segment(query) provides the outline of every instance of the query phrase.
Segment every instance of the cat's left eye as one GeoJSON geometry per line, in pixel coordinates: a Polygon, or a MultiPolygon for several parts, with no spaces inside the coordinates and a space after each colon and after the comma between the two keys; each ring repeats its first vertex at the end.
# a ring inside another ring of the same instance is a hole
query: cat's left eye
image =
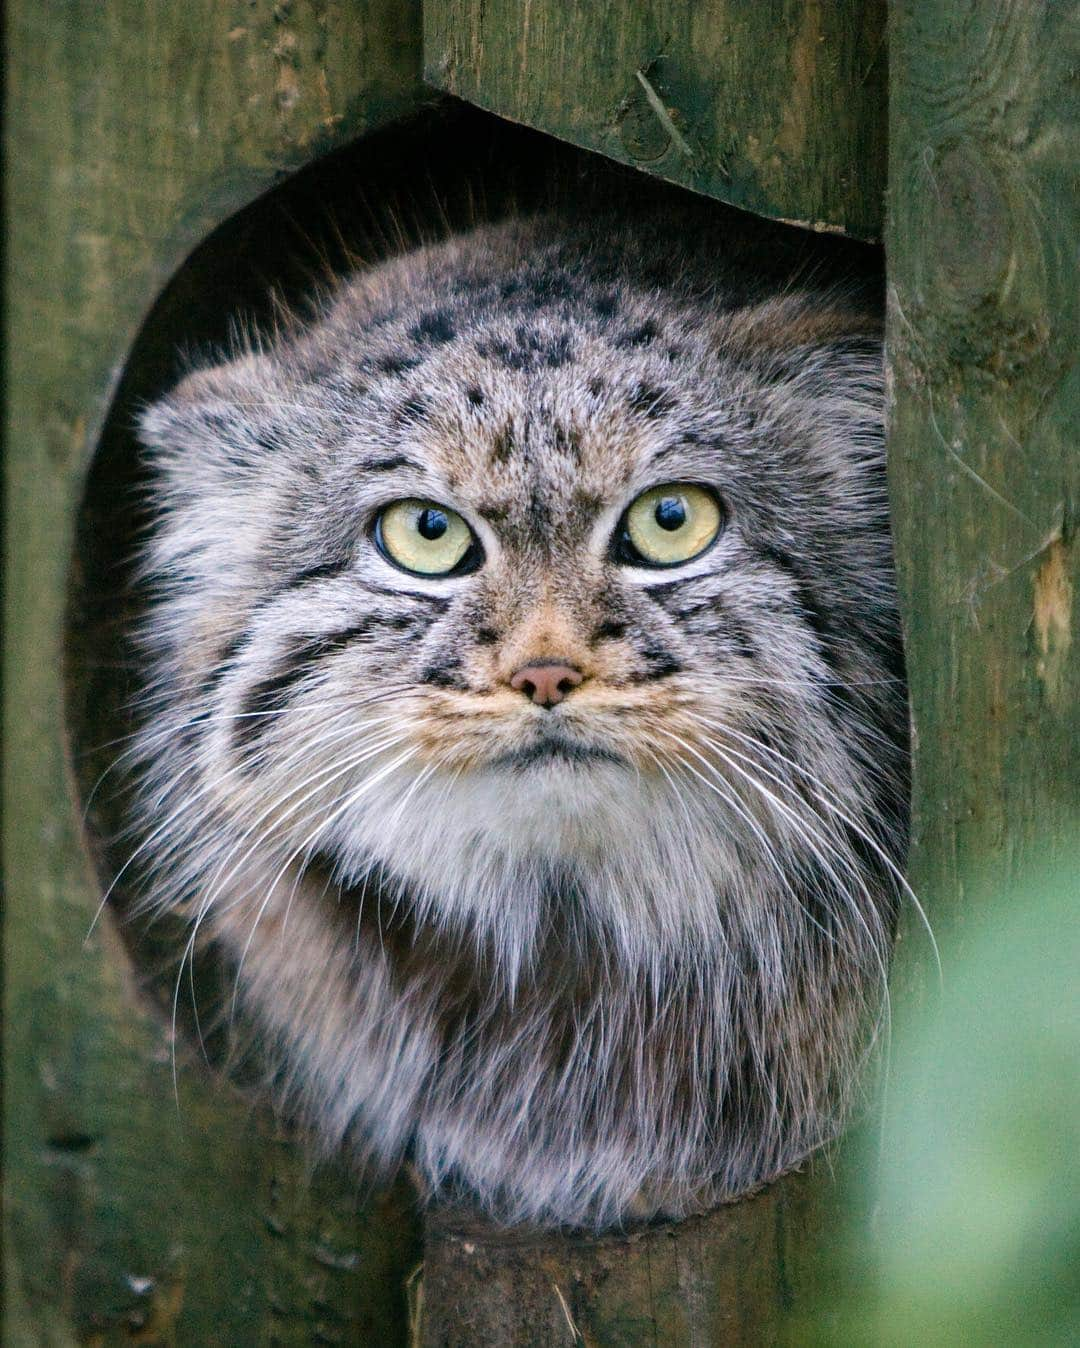
{"type": "Polygon", "coordinates": [[[396,566],[415,574],[427,576],[446,576],[472,570],[482,558],[479,545],[470,527],[458,513],[435,502],[410,498],[392,503],[380,512],[375,522],[374,539],[379,551],[396,566]]]}
{"type": "Polygon", "coordinates": [[[650,488],[635,499],[626,511],[616,542],[616,554],[619,560],[631,565],[662,567],[675,566],[691,560],[705,551],[718,536],[724,521],[723,511],[717,498],[707,488],[685,483],[669,483],[650,488]]]}

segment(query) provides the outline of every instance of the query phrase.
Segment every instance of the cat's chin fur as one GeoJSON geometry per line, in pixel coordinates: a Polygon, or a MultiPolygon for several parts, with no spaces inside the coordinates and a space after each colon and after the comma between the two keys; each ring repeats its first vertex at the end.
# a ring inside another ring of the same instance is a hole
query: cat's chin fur
{"type": "Polygon", "coordinates": [[[740,891],[748,883],[741,840],[706,802],[674,795],[669,781],[614,763],[553,764],[476,770],[448,780],[435,776],[417,788],[407,777],[396,790],[393,783],[354,818],[339,819],[323,843],[336,860],[336,876],[355,887],[373,866],[395,877],[420,923],[470,936],[488,948],[492,977],[512,988],[537,955],[554,889],[572,885],[578,892],[578,922],[588,923],[628,970],[665,966],[715,936],[717,893],[740,891]]]}
{"type": "Polygon", "coordinates": [[[565,772],[495,768],[444,780],[386,779],[378,801],[322,838],[318,863],[304,871],[246,866],[206,924],[234,966],[242,965],[241,994],[281,1064],[280,1087],[329,1148],[344,1144],[357,1159],[390,1169],[408,1155],[429,1192],[477,1203],[498,1221],[593,1226],[701,1211],[777,1177],[835,1136],[848,1107],[867,1016],[882,993],[888,933],[866,905],[861,935],[818,942],[816,962],[793,968],[787,952],[807,949],[805,913],[777,881],[775,867],[706,800],[679,800],[666,782],[614,764],[575,766],[572,794],[565,772]],[[771,1042],[788,1050],[769,1058],[771,1042]]]}

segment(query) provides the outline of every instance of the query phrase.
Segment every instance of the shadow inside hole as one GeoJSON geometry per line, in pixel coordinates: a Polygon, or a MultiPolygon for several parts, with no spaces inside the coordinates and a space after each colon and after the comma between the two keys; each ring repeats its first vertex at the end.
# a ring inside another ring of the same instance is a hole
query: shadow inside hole
{"type": "MultiPolygon", "coordinates": [[[[125,818],[131,790],[125,758],[138,717],[139,664],[134,635],[147,598],[134,582],[135,562],[149,522],[145,501],[147,475],[134,432],[138,410],[171,388],[191,365],[214,363],[245,331],[270,333],[282,310],[306,316],[338,277],[414,246],[488,220],[572,202],[577,209],[691,196],[682,190],[458,103],[447,103],[312,164],[231,217],[191,254],[160,296],[132,348],[89,473],[77,526],[69,599],[65,681],[73,761],[97,871],[145,989],[175,1022],[182,1038],[243,1082],[265,1076],[253,1035],[234,1012],[235,971],[214,950],[202,948],[183,965],[191,924],[182,917],[142,918],[137,856],[141,840],[125,818]]],[[[793,236],[812,259],[833,260],[841,254],[861,270],[880,271],[879,250],[760,222],[760,230],[776,237],[778,255],[790,248],[793,236]]],[[[731,209],[697,197],[701,212],[722,213],[731,209]]]]}

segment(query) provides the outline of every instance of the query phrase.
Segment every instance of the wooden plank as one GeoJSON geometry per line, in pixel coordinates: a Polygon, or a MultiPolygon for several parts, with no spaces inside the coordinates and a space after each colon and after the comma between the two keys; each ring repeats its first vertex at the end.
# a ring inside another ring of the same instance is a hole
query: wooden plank
{"type": "MultiPolygon", "coordinates": [[[[1080,370],[1080,285],[1076,274],[1080,113],[1075,76],[1080,60],[1080,11],[1075,4],[1032,4],[1016,0],[966,0],[945,6],[925,0],[897,0],[892,14],[888,333],[891,495],[905,614],[916,749],[912,881],[928,908],[948,965],[965,948],[965,930],[994,889],[1032,882],[1047,855],[1077,842],[1080,813],[1080,671],[1076,597],[1080,589],[1080,370]]],[[[903,982],[920,986],[930,965],[925,939],[914,938],[903,982]]]]}
{"type": "Polygon", "coordinates": [[[727,0],[703,6],[680,0],[457,0],[426,0],[424,7],[424,77],[436,87],[497,113],[748,210],[866,239],[880,238],[885,168],[885,0],[727,0]]]}
{"type": "Polygon", "coordinates": [[[7,347],[12,377],[7,426],[4,695],[4,986],[5,1340],[20,1343],[394,1343],[404,1335],[401,1281],[416,1257],[414,1232],[394,1194],[370,1204],[356,1200],[354,1183],[333,1169],[308,1184],[304,1162],[263,1116],[199,1071],[181,1071],[175,1105],[168,1029],[138,999],[124,952],[106,920],[86,939],[99,895],[79,837],[62,737],[62,627],[73,526],[81,483],[129,346],[160,288],[193,246],[230,213],[292,169],[419,104],[419,8],[409,0],[198,0],[175,6],[156,0],[17,0],[8,11],[9,306],[7,347]]]}
{"type": "Polygon", "coordinates": [[[789,1341],[815,1291],[819,1269],[812,1259],[832,1196],[819,1176],[796,1173],[745,1201],[685,1221],[598,1235],[495,1230],[460,1213],[434,1212],[429,1215],[423,1281],[422,1348],[467,1348],[484,1344],[537,1348],[558,1344],[630,1348],[648,1344],[677,1348],[754,1345],[789,1341]]]}

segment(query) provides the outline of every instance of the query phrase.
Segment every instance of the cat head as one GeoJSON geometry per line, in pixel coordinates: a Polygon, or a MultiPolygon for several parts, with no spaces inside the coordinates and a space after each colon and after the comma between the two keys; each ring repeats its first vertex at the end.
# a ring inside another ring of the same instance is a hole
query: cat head
{"type": "Polygon", "coordinates": [[[226,838],[236,867],[252,855],[280,873],[316,862],[349,885],[378,870],[427,923],[484,937],[510,979],[538,946],[553,888],[574,889],[577,912],[631,965],[682,958],[761,922],[763,910],[804,909],[836,939],[867,941],[880,964],[892,909],[879,884],[902,850],[905,712],[883,480],[881,360],[877,324],[857,295],[796,285],[772,295],[730,281],[710,248],[650,251],[618,226],[569,236],[565,224],[543,219],[499,226],[386,263],[348,282],[311,327],[192,375],[142,416],[141,433],[152,460],[155,519],[143,562],[154,596],[142,634],[151,671],[144,738],[145,803],[170,795],[174,831],[203,829],[202,852],[226,838]]]}

